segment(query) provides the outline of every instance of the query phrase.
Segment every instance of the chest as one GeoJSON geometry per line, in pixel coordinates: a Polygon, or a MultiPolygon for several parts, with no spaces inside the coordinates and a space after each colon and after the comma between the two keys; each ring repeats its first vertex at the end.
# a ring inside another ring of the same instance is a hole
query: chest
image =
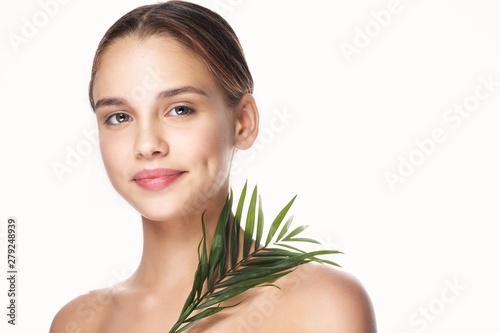
{"type": "MultiPolygon", "coordinates": [[[[233,308],[226,309],[219,313],[199,321],[196,325],[185,331],[185,333],[214,333],[227,332],[250,333],[282,332],[293,333],[297,327],[293,325],[294,320],[290,320],[290,311],[277,297],[249,297],[233,308]]],[[[147,307],[139,306],[132,304],[121,304],[113,309],[101,332],[106,333],[167,333],[178,318],[179,307],[166,304],[147,307]]]]}

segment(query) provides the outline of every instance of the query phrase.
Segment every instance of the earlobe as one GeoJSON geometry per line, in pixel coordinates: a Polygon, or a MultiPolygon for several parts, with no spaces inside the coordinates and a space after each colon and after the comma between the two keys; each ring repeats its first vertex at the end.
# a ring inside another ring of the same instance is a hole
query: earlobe
{"type": "Polygon", "coordinates": [[[242,98],[237,107],[236,113],[237,115],[235,133],[235,148],[242,150],[250,148],[254,142],[258,134],[259,122],[259,113],[253,96],[247,93],[242,98]]]}

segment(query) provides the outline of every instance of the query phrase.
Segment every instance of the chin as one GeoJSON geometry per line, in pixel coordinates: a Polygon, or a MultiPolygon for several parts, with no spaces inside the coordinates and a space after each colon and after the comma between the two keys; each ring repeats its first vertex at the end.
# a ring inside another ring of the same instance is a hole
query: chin
{"type": "Polygon", "coordinates": [[[130,202],[135,209],[145,218],[151,221],[163,222],[165,221],[193,219],[193,218],[200,219],[204,210],[204,207],[196,207],[196,205],[191,202],[172,202],[172,200],[153,200],[146,202],[134,203],[130,202]]]}
{"type": "Polygon", "coordinates": [[[201,221],[202,214],[206,211],[210,213],[216,208],[223,204],[227,196],[228,191],[227,178],[224,182],[207,184],[194,184],[187,182],[180,187],[177,183],[176,186],[157,191],[144,191],[134,186],[125,186],[117,189],[118,193],[137,211],[145,218],[152,221],[191,220],[197,220],[201,221]]]}

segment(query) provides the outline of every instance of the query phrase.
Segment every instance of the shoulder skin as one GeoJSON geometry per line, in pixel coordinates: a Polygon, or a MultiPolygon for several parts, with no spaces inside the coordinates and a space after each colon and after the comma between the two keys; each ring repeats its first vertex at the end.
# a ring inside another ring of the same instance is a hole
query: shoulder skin
{"type": "Polygon", "coordinates": [[[324,265],[314,264],[306,264],[298,268],[283,280],[279,285],[283,290],[284,304],[287,304],[288,316],[284,316],[283,320],[290,321],[293,327],[298,328],[296,332],[333,333],[376,333],[376,326],[374,313],[371,301],[366,291],[360,282],[353,276],[339,269],[324,265]]]}
{"type": "Polygon", "coordinates": [[[65,305],[58,311],[53,320],[50,329],[49,333],[89,333],[98,332],[102,329],[105,318],[109,310],[109,305],[111,302],[111,293],[110,289],[100,289],[89,292],[74,299],[65,305]]]}

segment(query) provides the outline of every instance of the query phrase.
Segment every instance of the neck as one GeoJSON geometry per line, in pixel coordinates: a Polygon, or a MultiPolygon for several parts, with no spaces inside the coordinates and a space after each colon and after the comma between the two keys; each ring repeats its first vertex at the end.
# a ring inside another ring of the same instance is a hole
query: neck
{"type": "Polygon", "coordinates": [[[189,215],[176,220],[164,221],[152,221],[144,217],[142,218],[143,230],[143,252],[140,264],[134,276],[142,285],[146,285],[156,289],[191,288],[195,271],[198,265],[198,248],[203,236],[201,217],[203,213],[206,229],[207,245],[209,249],[218,220],[226,199],[226,194],[213,200],[210,205],[201,210],[196,210],[189,215]]]}

